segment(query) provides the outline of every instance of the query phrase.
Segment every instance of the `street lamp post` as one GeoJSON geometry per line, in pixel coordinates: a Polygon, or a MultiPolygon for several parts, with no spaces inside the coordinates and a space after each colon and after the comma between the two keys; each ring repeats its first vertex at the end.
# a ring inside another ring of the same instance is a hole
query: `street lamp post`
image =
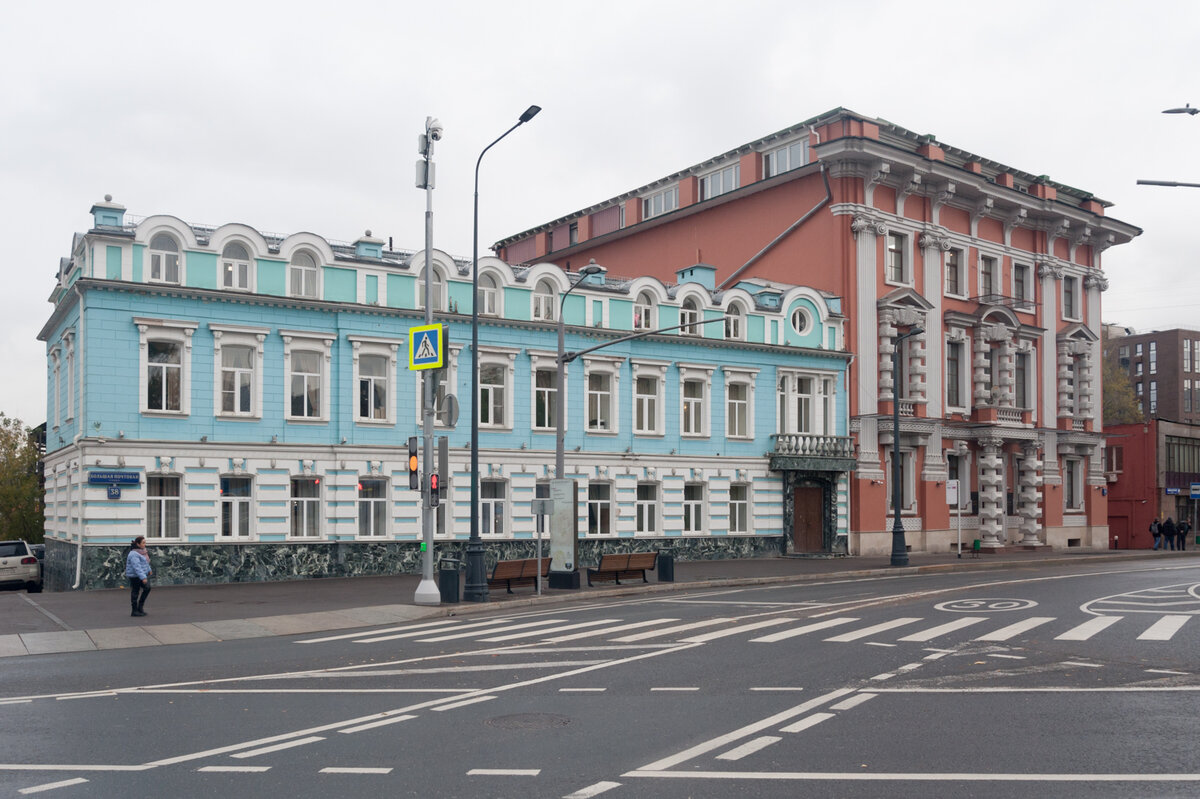
{"type": "Polygon", "coordinates": [[[485,602],[488,597],[483,545],[479,533],[479,437],[478,433],[479,371],[478,330],[478,261],[479,171],[483,155],[518,127],[529,121],[542,109],[536,105],[531,105],[519,118],[518,122],[493,141],[482,150],[476,164],[474,178],[473,240],[471,326],[472,330],[471,405],[471,449],[470,472],[471,485],[470,520],[470,535],[466,551],[466,577],[464,589],[464,601],[485,602]]]}
{"type": "Polygon", "coordinates": [[[892,464],[891,479],[893,515],[892,546],[890,565],[895,567],[909,565],[907,547],[901,517],[902,489],[899,417],[900,395],[900,362],[902,350],[902,342],[906,339],[923,333],[925,329],[915,326],[896,339],[892,365],[893,387],[892,464]]]}
{"type": "Polygon", "coordinates": [[[565,404],[563,400],[565,379],[565,323],[563,311],[567,296],[588,276],[604,270],[598,265],[591,263],[581,268],[578,273],[578,278],[561,296],[558,312],[557,327],[558,340],[557,345],[555,399],[556,433],[555,475],[556,479],[563,479],[565,468],[565,404]]]}

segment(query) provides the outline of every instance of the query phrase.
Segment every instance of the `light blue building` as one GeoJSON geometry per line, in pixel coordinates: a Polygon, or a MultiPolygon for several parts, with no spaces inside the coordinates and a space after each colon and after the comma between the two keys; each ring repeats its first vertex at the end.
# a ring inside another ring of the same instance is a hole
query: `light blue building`
{"type": "Polygon", "coordinates": [[[752,280],[716,293],[711,266],[680,269],[678,284],[565,272],[551,264],[513,266],[490,256],[479,261],[480,349],[470,352],[471,265],[435,250],[429,271],[422,252],[392,251],[368,232],[354,243],[340,244],[306,232],[272,237],[240,223],[203,228],[163,214],[135,220],[108,198],[92,207],[93,228],[74,237],[70,257],[62,259],[50,318],[40,333],[48,358],[46,489],[47,578],[51,587],[109,587],[122,582],[124,548],[136,534],[148,536],[160,584],[417,572],[420,567],[420,495],[408,488],[406,439],[421,432],[420,373],[408,369],[410,327],[424,325],[424,279],[432,273],[435,321],[448,326],[448,367],[435,373],[440,410],[436,434],[448,437],[450,458],[436,525],[437,551],[461,550],[470,528],[470,413],[480,414],[480,529],[490,559],[531,554],[543,520],[531,513],[531,500],[545,494],[554,471],[557,323],[562,313],[570,351],[694,321],[723,321],[613,344],[570,362],[565,387],[567,476],[579,481],[580,562],[592,563],[602,552],[670,548],[680,559],[844,552],[848,520],[848,476],[855,463],[847,432],[846,353],[840,299],[808,288],[752,280]],[[458,397],[463,417],[450,427],[446,394],[458,397]],[[480,368],[479,403],[469,401],[470,369],[480,368]]]}

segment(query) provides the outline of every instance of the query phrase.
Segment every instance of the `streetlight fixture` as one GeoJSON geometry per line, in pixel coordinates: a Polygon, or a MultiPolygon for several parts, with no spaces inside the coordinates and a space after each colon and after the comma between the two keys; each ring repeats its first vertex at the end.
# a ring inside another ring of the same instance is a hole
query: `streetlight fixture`
{"type": "Polygon", "coordinates": [[[902,343],[905,339],[924,333],[924,329],[918,326],[914,326],[896,339],[892,365],[893,387],[892,466],[891,479],[893,514],[892,547],[890,565],[894,567],[907,566],[909,562],[904,530],[901,519],[902,489],[899,418],[900,396],[900,363],[902,351],[902,343]]]}
{"type": "Polygon", "coordinates": [[[1185,106],[1181,108],[1177,107],[1163,110],[1162,113],[1167,114],[1186,114],[1194,116],[1200,112],[1200,108],[1190,106],[1190,104],[1185,104],[1185,106]]]}
{"type": "Polygon", "coordinates": [[[476,164],[474,178],[473,237],[471,325],[472,330],[471,405],[471,449],[470,472],[471,485],[470,520],[470,535],[466,551],[466,576],[464,590],[464,601],[485,602],[489,598],[485,571],[483,546],[479,533],[479,416],[478,411],[479,387],[478,318],[478,258],[479,172],[482,159],[486,152],[520,126],[534,118],[542,109],[536,105],[531,105],[520,116],[518,122],[493,141],[482,150],[476,164]]]}
{"type": "Polygon", "coordinates": [[[556,366],[557,366],[555,399],[556,435],[555,474],[556,479],[563,479],[565,468],[565,414],[563,398],[563,392],[565,380],[565,323],[563,310],[567,296],[589,276],[600,272],[604,269],[593,262],[581,268],[578,272],[578,279],[561,295],[558,312],[557,329],[558,336],[556,366]]]}

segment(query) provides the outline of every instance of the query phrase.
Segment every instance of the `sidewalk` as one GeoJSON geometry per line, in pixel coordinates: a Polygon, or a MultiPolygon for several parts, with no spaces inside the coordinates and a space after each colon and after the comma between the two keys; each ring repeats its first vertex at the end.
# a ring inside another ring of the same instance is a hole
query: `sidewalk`
{"type": "Polygon", "coordinates": [[[658,583],[653,573],[648,584],[608,585],[576,590],[544,590],[539,598],[532,588],[519,588],[509,595],[502,589],[489,591],[489,602],[417,606],[413,601],[419,575],[192,586],[155,587],[149,599],[146,618],[129,617],[128,590],[28,594],[15,591],[0,592],[0,657],[178,644],[323,632],[406,622],[416,619],[531,607],[686,589],[954,571],[1070,564],[1089,566],[1106,563],[1194,558],[1200,553],[1136,550],[1097,552],[1011,552],[972,558],[966,552],[961,559],[952,554],[911,554],[909,567],[892,568],[889,557],[785,558],[676,562],[674,583],[658,583]]]}

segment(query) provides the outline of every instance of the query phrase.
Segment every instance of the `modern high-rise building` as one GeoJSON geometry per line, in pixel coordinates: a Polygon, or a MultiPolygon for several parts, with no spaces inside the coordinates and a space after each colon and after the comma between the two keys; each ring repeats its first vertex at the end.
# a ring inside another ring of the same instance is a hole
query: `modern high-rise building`
{"type": "Polygon", "coordinates": [[[1167,330],[1110,337],[1109,348],[1115,348],[1119,363],[1129,376],[1144,417],[1200,425],[1200,331],[1176,328],[1167,330]]]}

